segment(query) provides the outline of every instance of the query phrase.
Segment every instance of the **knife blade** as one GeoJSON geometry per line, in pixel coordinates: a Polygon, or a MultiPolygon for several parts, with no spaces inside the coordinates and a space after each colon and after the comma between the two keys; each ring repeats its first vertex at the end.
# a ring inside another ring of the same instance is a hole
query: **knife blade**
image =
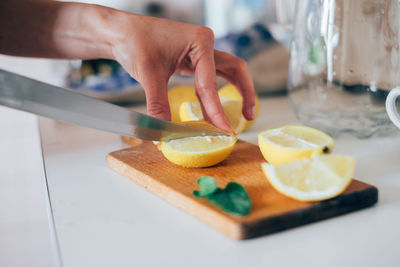
{"type": "Polygon", "coordinates": [[[159,119],[137,112],[120,107],[116,105],[80,94],[67,89],[48,84],[0,69],[0,105],[6,106],[38,115],[73,124],[126,136],[138,138],[146,140],[163,141],[186,137],[212,135],[229,135],[223,132],[207,130],[195,127],[187,126],[159,119]]]}

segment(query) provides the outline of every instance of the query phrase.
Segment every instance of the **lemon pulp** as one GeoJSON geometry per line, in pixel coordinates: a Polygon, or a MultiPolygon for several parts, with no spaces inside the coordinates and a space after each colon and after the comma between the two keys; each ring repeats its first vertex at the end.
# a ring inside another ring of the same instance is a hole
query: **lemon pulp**
{"type": "Polygon", "coordinates": [[[269,129],[259,134],[258,141],[260,149],[265,159],[272,164],[280,164],[303,158],[310,158],[312,155],[324,153],[329,153],[332,151],[334,142],[332,138],[321,131],[310,127],[299,125],[287,125],[282,127],[269,129]]]}

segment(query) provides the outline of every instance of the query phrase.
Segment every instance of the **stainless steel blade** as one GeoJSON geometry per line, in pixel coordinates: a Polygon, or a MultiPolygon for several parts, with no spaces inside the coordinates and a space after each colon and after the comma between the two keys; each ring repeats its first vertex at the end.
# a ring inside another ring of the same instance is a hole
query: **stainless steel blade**
{"type": "Polygon", "coordinates": [[[54,86],[6,71],[0,69],[0,105],[2,105],[69,123],[132,137],[148,140],[167,140],[191,136],[208,135],[228,135],[222,132],[205,130],[199,128],[186,126],[162,120],[133,111],[102,101],[59,87],[54,86]]]}

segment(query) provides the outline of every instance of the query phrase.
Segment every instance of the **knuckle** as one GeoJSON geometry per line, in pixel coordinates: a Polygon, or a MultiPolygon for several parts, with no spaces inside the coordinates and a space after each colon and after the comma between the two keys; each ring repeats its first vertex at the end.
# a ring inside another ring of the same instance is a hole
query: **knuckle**
{"type": "Polygon", "coordinates": [[[214,36],[214,32],[209,27],[203,26],[197,26],[196,35],[200,38],[198,39],[202,40],[203,42],[212,43],[213,45],[215,37],[214,36]]]}
{"type": "Polygon", "coordinates": [[[247,62],[244,60],[240,58],[237,58],[236,61],[236,65],[237,65],[239,69],[244,70],[248,69],[247,68],[247,62]]]}
{"type": "Polygon", "coordinates": [[[213,98],[218,98],[216,86],[211,86],[208,84],[199,82],[196,86],[196,93],[201,99],[205,99],[209,101],[213,98]]]}
{"type": "Polygon", "coordinates": [[[202,96],[208,89],[209,91],[209,87],[208,87],[203,83],[199,82],[196,86],[196,93],[200,96],[202,96]]]}
{"type": "Polygon", "coordinates": [[[168,103],[166,103],[159,101],[153,101],[147,104],[147,111],[149,115],[159,118],[165,119],[169,119],[170,115],[170,113],[168,103]]]}
{"type": "Polygon", "coordinates": [[[247,73],[248,71],[248,66],[246,61],[240,58],[236,58],[233,62],[232,66],[230,70],[231,71],[233,76],[236,77],[242,77],[244,73],[247,73]]]}

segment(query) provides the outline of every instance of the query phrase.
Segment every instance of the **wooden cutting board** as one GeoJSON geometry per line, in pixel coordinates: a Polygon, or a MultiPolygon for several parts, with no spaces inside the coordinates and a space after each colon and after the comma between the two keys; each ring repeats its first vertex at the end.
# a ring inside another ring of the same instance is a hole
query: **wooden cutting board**
{"type": "Polygon", "coordinates": [[[350,185],[341,196],[326,201],[309,203],[297,201],[286,197],[273,189],[264,176],[260,164],[265,161],[261,154],[258,146],[242,141],[237,142],[231,155],[221,163],[215,166],[207,168],[183,168],[167,161],[162,154],[151,142],[134,142],[133,147],[113,152],[107,155],[107,163],[114,170],[123,175],[179,208],[205,222],[233,239],[247,239],[291,228],[368,207],[376,203],[378,198],[377,188],[354,179],[350,185]],[[192,195],[192,190],[198,190],[197,179],[204,175],[215,177],[219,187],[225,187],[228,182],[235,181],[244,186],[252,202],[252,208],[249,214],[243,218],[227,214],[203,198],[199,199],[192,195]]]}

